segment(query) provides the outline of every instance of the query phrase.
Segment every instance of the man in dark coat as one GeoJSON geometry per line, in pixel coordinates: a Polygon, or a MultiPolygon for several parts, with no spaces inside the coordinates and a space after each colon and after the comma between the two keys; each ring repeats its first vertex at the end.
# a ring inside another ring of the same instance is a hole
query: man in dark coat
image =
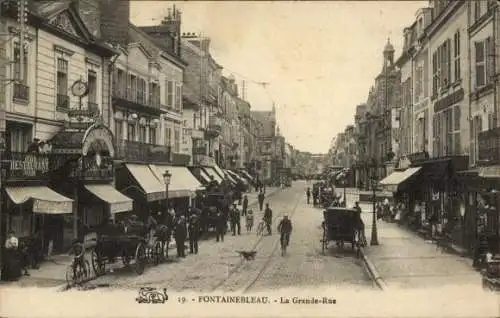
{"type": "Polygon", "coordinates": [[[242,205],[242,216],[246,216],[248,207],[248,199],[247,195],[244,195],[242,205]]]}
{"type": "Polygon", "coordinates": [[[311,192],[309,186],[306,191],[307,203],[308,204],[310,204],[310,200],[311,192]]]}
{"type": "Polygon", "coordinates": [[[187,234],[186,231],[185,217],[184,216],[180,216],[175,225],[175,238],[177,249],[177,256],[180,257],[185,257],[185,246],[184,246],[187,234]]]}
{"type": "Polygon", "coordinates": [[[271,227],[272,221],[272,210],[269,206],[269,203],[266,203],[266,208],[264,212],[264,221],[265,221],[269,236],[270,235],[272,235],[272,231],[271,227]]]}
{"type": "Polygon", "coordinates": [[[195,213],[191,213],[190,220],[188,228],[189,232],[189,239],[190,253],[193,254],[198,254],[198,244],[200,229],[200,222],[199,215],[195,213]]]}
{"type": "Polygon", "coordinates": [[[223,243],[224,241],[224,235],[226,230],[227,224],[227,220],[223,213],[220,211],[217,212],[216,223],[216,240],[218,243],[220,239],[223,243]]]}
{"type": "Polygon", "coordinates": [[[258,195],[259,207],[260,211],[264,210],[263,209],[263,205],[265,197],[265,195],[263,191],[261,190],[258,195]]]}
{"type": "Polygon", "coordinates": [[[238,235],[241,235],[241,229],[240,216],[240,212],[237,208],[236,204],[234,204],[232,209],[231,212],[231,229],[234,237],[236,234],[236,228],[237,230],[238,235]]]}

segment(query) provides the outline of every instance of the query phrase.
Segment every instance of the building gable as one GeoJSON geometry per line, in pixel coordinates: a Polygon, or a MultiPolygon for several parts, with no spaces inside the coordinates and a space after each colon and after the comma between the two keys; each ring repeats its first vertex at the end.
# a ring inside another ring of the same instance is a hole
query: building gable
{"type": "Polygon", "coordinates": [[[141,65],[148,65],[150,61],[151,57],[151,56],[146,50],[141,43],[133,43],[128,46],[128,56],[129,62],[130,64],[141,65]]]}
{"type": "Polygon", "coordinates": [[[56,27],[62,31],[87,43],[92,40],[92,37],[89,31],[88,31],[78,15],[70,8],[69,8],[60,12],[54,16],[48,19],[50,24],[56,27]]]}

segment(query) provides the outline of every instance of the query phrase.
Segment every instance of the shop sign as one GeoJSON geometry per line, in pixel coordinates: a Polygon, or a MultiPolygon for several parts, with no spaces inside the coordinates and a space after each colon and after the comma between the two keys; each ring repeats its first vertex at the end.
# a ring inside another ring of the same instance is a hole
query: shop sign
{"type": "Polygon", "coordinates": [[[449,95],[435,102],[434,107],[434,111],[437,112],[441,111],[463,100],[464,98],[464,91],[461,87],[458,91],[456,91],[449,95]]]}
{"type": "Polygon", "coordinates": [[[105,180],[112,179],[114,175],[114,171],[113,162],[110,157],[103,157],[97,153],[95,156],[87,156],[80,158],[77,168],[72,172],[72,177],[76,177],[80,178],[84,180],[105,180]]]}
{"type": "MultiPolygon", "coordinates": [[[[90,150],[97,145],[103,146],[104,144],[107,149],[98,149],[99,151],[103,150],[107,150],[112,158],[114,157],[113,136],[109,129],[103,126],[95,126],[89,128],[84,137],[82,148],[82,153],[85,157],[90,150]]],[[[96,152],[97,149],[92,149],[96,152]]]]}
{"type": "Polygon", "coordinates": [[[47,155],[18,153],[16,154],[12,154],[9,167],[9,178],[17,179],[21,179],[38,178],[47,176],[49,169],[49,159],[47,155]]]}

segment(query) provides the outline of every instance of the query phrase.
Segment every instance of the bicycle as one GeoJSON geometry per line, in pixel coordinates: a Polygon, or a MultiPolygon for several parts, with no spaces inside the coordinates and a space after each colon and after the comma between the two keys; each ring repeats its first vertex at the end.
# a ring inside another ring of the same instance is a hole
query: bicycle
{"type": "Polygon", "coordinates": [[[286,254],[287,247],[289,243],[289,233],[286,233],[282,234],[280,239],[281,253],[282,256],[285,256],[286,254]]]}
{"type": "Polygon", "coordinates": [[[66,281],[68,286],[81,284],[85,280],[90,277],[90,269],[91,269],[89,261],[84,257],[85,250],[83,249],[80,255],[74,257],[72,263],[68,267],[66,271],[66,281]],[[84,262],[76,261],[82,257],[83,261],[84,262]]]}

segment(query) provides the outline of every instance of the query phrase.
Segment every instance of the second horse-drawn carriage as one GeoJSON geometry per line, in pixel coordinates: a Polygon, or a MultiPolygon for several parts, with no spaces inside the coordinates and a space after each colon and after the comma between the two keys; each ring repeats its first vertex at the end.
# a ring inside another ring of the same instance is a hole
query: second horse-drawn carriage
{"type": "Polygon", "coordinates": [[[360,242],[358,228],[360,222],[358,213],[355,209],[340,207],[330,207],[323,211],[324,216],[324,220],[322,224],[323,231],[322,244],[322,250],[324,254],[327,249],[329,241],[335,241],[338,248],[344,248],[344,243],[347,242],[351,244],[351,251],[356,249],[356,253],[359,255],[360,242]]]}
{"type": "Polygon", "coordinates": [[[157,265],[164,259],[168,248],[168,228],[164,225],[157,226],[153,229],[140,222],[132,222],[124,226],[111,224],[98,231],[95,244],[92,249],[92,266],[97,277],[106,273],[106,264],[111,264],[120,259],[125,266],[132,266],[136,273],[140,275],[144,272],[145,266],[149,263],[157,265]]]}

